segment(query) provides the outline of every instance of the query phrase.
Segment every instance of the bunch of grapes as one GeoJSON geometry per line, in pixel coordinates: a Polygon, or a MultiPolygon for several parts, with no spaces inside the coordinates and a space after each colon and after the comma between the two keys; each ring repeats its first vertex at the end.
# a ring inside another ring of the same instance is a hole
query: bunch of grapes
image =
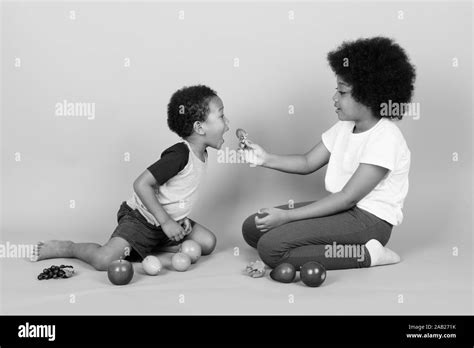
{"type": "Polygon", "coordinates": [[[63,278],[67,278],[71,277],[74,273],[74,271],[73,266],[68,265],[64,265],[58,266],[53,265],[49,268],[45,268],[42,273],[39,274],[37,278],[38,280],[49,279],[54,278],[52,279],[63,278]]]}

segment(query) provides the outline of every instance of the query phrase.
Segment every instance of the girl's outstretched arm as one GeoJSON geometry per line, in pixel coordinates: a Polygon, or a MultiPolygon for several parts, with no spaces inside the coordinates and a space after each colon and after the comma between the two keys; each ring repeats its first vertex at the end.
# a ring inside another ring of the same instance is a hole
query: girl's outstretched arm
{"type": "Polygon", "coordinates": [[[254,162],[256,165],[288,173],[303,174],[308,174],[316,171],[327,164],[329,160],[330,153],[323,144],[322,141],[305,154],[301,155],[280,155],[268,153],[260,146],[249,141],[246,141],[247,151],[250,151],[250,162],[254,162]]]}

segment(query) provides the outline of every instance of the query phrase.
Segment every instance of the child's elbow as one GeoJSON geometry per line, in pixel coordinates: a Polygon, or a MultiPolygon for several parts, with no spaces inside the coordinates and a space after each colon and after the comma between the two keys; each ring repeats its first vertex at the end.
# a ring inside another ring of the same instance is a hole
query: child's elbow
{"type": "Polygon", "coordinates": [[[346,210],[347,210],[351,209],[357,205],[357,202],[352,200],[347,202],[345,208],[346,206],[346,210]]]}
{"type": "Polygon", "coordinates": [[[158,183],[154,176],[147,170],[146,170],[133,182],[133,187],[135,191],[145,188],[153,187],[157,185],[158,183]]]}
{"type": "Polygon", "coordinates": [[[144,182],[143,180],[138,179],[134,181],[133,186],[134,191],[138,193],[138,192],[142,191],[150,186],[150,185],[144,182]]]}
{"type": "Polygon", "coordinates": [[[139,180],[138,179],[134,181],[133,184],[133,188],[136,193],[139,189],[140,191],[140,188],[141,184],[139,180]]]}
{"type": "Polygon", "coordinates": [[[355,198],[342,191],[342,203],[345,209],[347,210],[353,208],[358,202],[359,201],[355,198]]]}

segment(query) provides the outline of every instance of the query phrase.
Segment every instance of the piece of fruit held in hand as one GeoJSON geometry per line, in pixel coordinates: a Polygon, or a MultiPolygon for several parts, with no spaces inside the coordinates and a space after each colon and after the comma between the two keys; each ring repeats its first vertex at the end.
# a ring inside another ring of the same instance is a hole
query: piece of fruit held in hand
{"type": "Polygon", "coordinates": [[[244,130],[240,128],[239,127],[236,131],[236,135],[239,140],[239,145],[241,149],[244,149],[246,147],[246,143],[245,143],[248,137],[248,133],[244,130]]]}

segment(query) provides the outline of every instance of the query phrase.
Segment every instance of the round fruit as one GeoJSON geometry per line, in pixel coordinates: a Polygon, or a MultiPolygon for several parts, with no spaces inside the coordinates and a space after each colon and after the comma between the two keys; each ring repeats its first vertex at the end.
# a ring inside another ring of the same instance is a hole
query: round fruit
{"type": "Polygon", "coordinates": [[[282,263],[277,266],[271,271],[270,276],[273,280],[284,283],[292,283],[295,278],[296,274],[296,270],[295,268],[292,264],[288,263],[282,263]]]}
{"type": "Polygon", "coordinates": [[[108,267],[108,277],[111,282],[116,285],[125,285],[129,283],[132,279],[134,274],[134,270],[132,264],[125,260],[119,259],[121,260],[112,261],[108,267]]]}
{"type": "Polygon", "coordinates": [[[162,268],[162,264],[159,259],[159,258],[155,256],[149,255],[142,262],[142,267],[146,274],[153,276],[157,275],[161,272],[162,268]]]}
{"type": "Polygon", "coordinates": [[[185,271],[189,268],[191,264],[191,260],[190,256],[184,253],[178,252],[172,258],[172,264],[175,270],[180,271],[185,271]]]}
{"type": "Polygon", "coordinates": [[[202,250],[200,245],[196,242],[192,240],[187,240],[182,243],[180,248],[180,252],[184,253],[190,256],[192,264],[193,263],[195,263],[200,257],[202,253],[202,250]]]}
{"type": "Polygon", "coordinates": [[[326,271],[323,265],[315,261],[311,261],[306,263],[301,267],[300,271],[300,275],[302,282],[306,285],[310,287],[317,287],[321,285],[325,281],[326,277],[326,271]]]}

